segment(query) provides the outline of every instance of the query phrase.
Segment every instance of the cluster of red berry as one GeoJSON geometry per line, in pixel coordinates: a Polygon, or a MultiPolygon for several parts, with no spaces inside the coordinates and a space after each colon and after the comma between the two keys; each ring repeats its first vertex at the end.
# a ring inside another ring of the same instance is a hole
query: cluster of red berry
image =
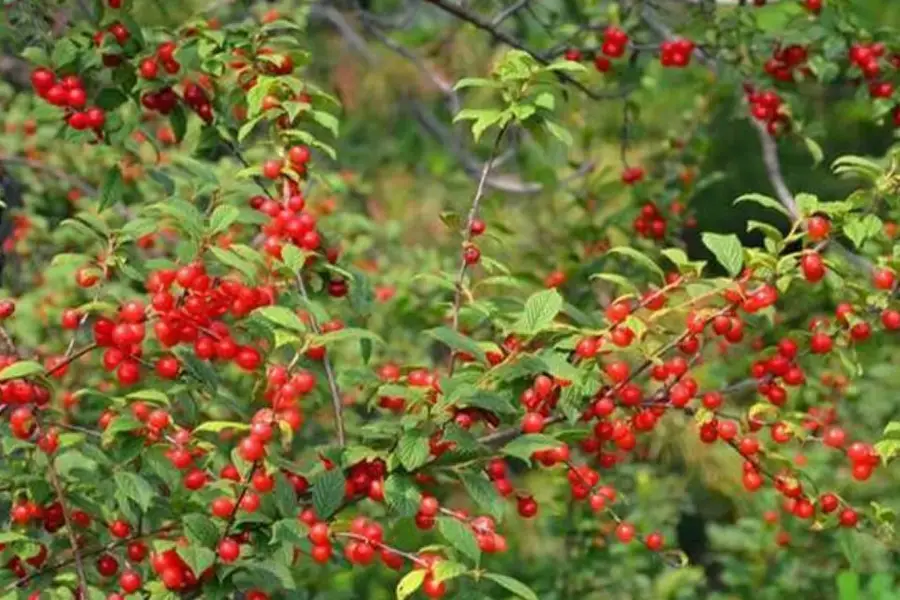
{"type": "Polygon", "coordinates": [[[66,109],[65,121],[72,128],[79,131],[91,129],[99,133],[102,129],[106,120],[105,111],[98,107],[91,107],[85,108],[87,103],[87,96],[83,83],[77,75],[67,75],[57,81],[56,75],[50,70],[45,68],[37,68],[31,74],[31,83],[37,95],[52,105],[66,109]]]}
{"type": "Polygon", "coordinates": [[[807,64],[808,53],[806,47],[799,45],[789,45],[784,47],[776,47],[772,58],[766,61],[764,68],[765,72],[777,81],[788,82],[794,81],[795,77],[795,71],[799,71],[803,76],[809,76],[811,71],[807,64]]]}
{"type": "Polygon", "coordinates": [[[745,85],[746,96],[750,107],[752,116],[757,120],[765,124],[769,135],[776,136],[790,126],[790,116],[783,107],[783,101],[779,94],[773,90],[758,91],[752,85],[745,85]]]}

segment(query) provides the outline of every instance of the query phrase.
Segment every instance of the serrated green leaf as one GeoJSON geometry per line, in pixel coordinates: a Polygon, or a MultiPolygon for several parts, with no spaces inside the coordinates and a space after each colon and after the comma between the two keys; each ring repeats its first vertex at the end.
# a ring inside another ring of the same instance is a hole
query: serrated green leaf
{"type": "Polygon", "coordinates": [[[438,530],[445,539],[455,548],[471,559],[477,562],[480,558],[481,552],[478,543],[470,526],[453,517],[437,517],[438,530]]]}
{"type": "Polygon", "coordinates": [[[128,498],[134,501],[144,510],[149,509],[156,494],[154,489],[148,481],[139,475],[135,473],[120,471],[113,474],[113,478],[116,484],[118,490],[128,498]]]}
{"type": "Polygon", "coordinates": [[[182,516],[182,521],[185,533],[189,541],[196,545],[214,548],[219,540],[220,535],[219,530],[215,523],[208,516],[198,513],[193,513],[182,516]]]}
{"type": "Polygon", "coordinates": [[[702,233],[702,240],[705,246],[711,251],[718,261],[726,270],[732,276],[736,276],[740,273],[743,266],[743,248],[739,239],[736,235],[732,234],[727,235],[708,232],[702,233]]]}
{"type": "Polygon", "coordinates": [[[533,294],[526,300],[522,315],[513,326],[514,331],[528,335],[533,335],[549,327],[561,310],[563,305],[563,298],[555,289],[551,288],[533,294]]]}
{"type": "Polygon", "coordinates": [[[345,480],[342,473],[338,468],[324,471],[312,479],[312,489],[313,505],[317,516],[321,519],[326,519],[332,515],[340,506],[344,498],[345,486],[345,480]]]}
{"type": "Polygon", "coordinates": [[[649,257],[645,254],[633,248],[626,246],[617,246],[607,251],[607,254],[621,254],[633,259],[649,269],[654,273],[658,275],[661,281],[665,281],[665,275],[661,268],[649,257]]]}
{"type": "Polygon", "coordinates": [[[496,583],[523,600],[539,600],[538,596],[525,584],[511,577],[504,575],[492,573],[485,573],[481,576],[496,583]]]}
{"type": "Polygon", "coordinates": [[[16,362],[0,371],[0,381],[4,381],[12,379],[17,379],[30,377],[45,372],[43,367],[39,362],[25,360],[16,362]]]}
{"type": "Polygon", "coordinates": [[[254,314],[258,314],[269,321],[284,328],[303,333],[307,331],[307,327],[297,314],[286,307],[274,305],[262,307],[254,311],[254,314]]]}
{"type": "Polygon", "coordinates": [[[785,206],[775,199],[765,195],[756,193],[749,193],[738,197],[734,202],[734,204],[745,202],[751,202],[776,211],[784,215],[790,219],[793,217],[785,206]]]}
{"type": "Polygon", "coordinates": [[[422,431],[418,429],[412,429],[405,432],[398,441],[396,452],[401,463],[407,471],[411,472],[426,463],[430,454],[430,448],[428,436],[422,431]]]}

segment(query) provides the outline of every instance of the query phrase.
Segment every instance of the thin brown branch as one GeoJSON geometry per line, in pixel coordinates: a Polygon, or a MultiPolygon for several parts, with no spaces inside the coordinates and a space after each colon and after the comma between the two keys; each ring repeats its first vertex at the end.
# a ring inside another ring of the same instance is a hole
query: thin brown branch
{"type": "MultiPolygon", "coordinates": [[[[81,558],[89,558],[141,540],[151,538],[174,530],[178,527],[172,524],[149,533],[136,535],[125,539],[117,540],[96,548],[86,551],[81,554],[81,558]]],[[[15,580],[2,589],[4,593],[12,590],[42,576],[58,571],[75,563],[76,559],[74,556],[68,559],[51,564],[36,570],[28,574],[23,578],[15,580]]]]}
{"type": "MultiPolygon", "coordinates": [[[[331,397],[335,423],[339,446],[342,448],[346,446],[346,437],[343,416],[343,403],[341,397],[340,391],[337,384],[336,377],[331,361],[326,350],[326,352],[322,360],[331,397]]],[[[303,277],[302,272],[296,272],[296,278],[297,288],[304,300],[308,303],[310,299],[303,277]]],[[[314,314],[309,314],[309,322],[313,330],[317,335],[322,333],[314,314]]],[[[283,194],[286,201],[289,194],[289,186],[286,180],[284,184],[283,194]]]]}
{"type": "MultiPolygon", "coordinates": [[[[55,456],[48,456],[48,465],[47,469],[50,482],[53,488],[60,505],[69,541],[72,549],[75,568],[78,579],[80,592],[76,589],[76,596],[87,593],[88,588],[88,584],[84,568],[83,559],[80,552],[69,505],[65,497],[63,486],[60,480],[58,472],[55,465],[55,456]]],[[[39,431],[40,429],[40,422],[38,421],[39,431]]]]}
{"type": "MultiPolygon", "coordinates": [[[[463,284],[468,265],[465,258],[465,250],[467,245],[471,243],[472,237],[472,226],[478,215],[481,200],[484,193],[485,183],[490,173],[494,158],[498,151],[504,135],[508,128],[507,123],[498,132],[490,153],[484,165],[467,218],[462,226],[461,233],[463,240],[460,264],[454,286],[454,300],[451,315],[452,329],[457,332],[459,328],[459,315],[461,308],[463,292],[463,284]]],[[[455,353],[451,352],[449,367],[449,375],[452,376],[455,364],[455,353]]]]}

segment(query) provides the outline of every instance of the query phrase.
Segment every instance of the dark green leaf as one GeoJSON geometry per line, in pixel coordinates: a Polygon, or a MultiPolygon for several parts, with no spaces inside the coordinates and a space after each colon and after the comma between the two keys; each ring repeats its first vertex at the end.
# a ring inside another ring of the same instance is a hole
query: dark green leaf
{"type": "Polygon", "coordinates": [[[437,521],[438,529],[441,534],[450,544],[468,557],[477,562],[480,558],[481,552],[478,543],[470,526],[453,517],[438,517],[437,521]]]}
{"type": "Polygon", "coordinates": [[[345,489],[345,481],[342,473],[339,469],[335,468],[330,470],[324,471],[315,477],[312,482],[312,489],[313,503],[316,514],[320,519],[326,519],[332,515],[339,507],[343,501],[345,489]]]}

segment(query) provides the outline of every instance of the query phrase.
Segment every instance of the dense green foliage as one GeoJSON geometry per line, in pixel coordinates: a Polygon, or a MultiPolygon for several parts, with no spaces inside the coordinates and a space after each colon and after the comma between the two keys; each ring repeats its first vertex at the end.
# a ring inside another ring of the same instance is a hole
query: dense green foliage
{"type": "Polygon", "coordinates": [[[0,191],[3,200],[0,344],[0,598],[450,598],[562,600],[572,598],[895,598],[899,429],[893,393],[898,384],[900,179],[894,129],[900,126],[898,8],[850,0],[782,0],[775,2],[537,0],[180,3],[113,0],[42,4],[5,0],[0,30],[0,191]]]}

